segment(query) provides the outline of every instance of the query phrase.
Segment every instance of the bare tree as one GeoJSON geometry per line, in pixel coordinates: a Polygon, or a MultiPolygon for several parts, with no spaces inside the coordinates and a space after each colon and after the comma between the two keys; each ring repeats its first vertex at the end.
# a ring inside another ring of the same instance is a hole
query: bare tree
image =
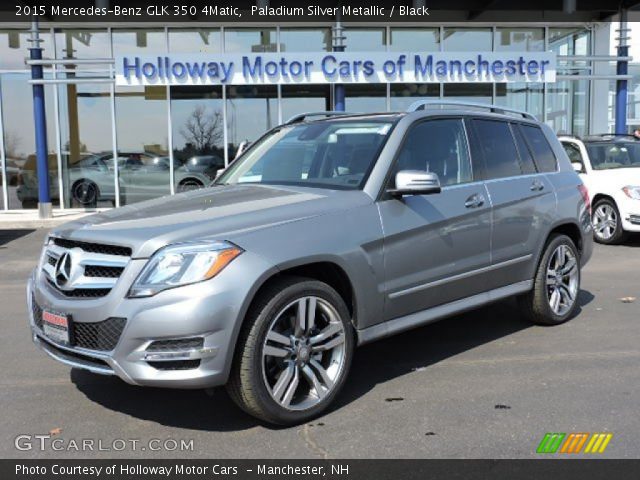
{"type": "Polygon", "coordinates": [[[5,134],[4,141],[5,151],[7,158],[19,158],[19,154],[18,152],[22,142],[20,135],[14,131],[6,131],[5,134]]]}
{"type": "Polygon", "coordinates": [[[184,138],[187,143],[191,143],[198,152],[202,153],[213,148],[222,138],[223,133],[222,124],[222,116],[220,111],[216,111],[208,113],[206,107],[202,105],[197,105],[186,122],[180,133],[184,138]]]}

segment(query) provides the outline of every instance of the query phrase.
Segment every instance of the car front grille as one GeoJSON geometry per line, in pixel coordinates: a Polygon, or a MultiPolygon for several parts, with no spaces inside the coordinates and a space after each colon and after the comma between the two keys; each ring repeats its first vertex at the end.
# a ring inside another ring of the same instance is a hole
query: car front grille
{"type": "MultiPolygon", "coordinates": [[[[102,351],[110,351],[114,349],[117,344],[126,325],[126,318],[112,317],[102,321],[89,323],[75,322],[71,318],[69,327],[71,331],[70,339],[72,347],[78,347],[91,350],[102,351]]],[[[32,296],[31,306],[35,325],[41,330],[43,329],[43,310],[37,303],[33,295],[32,296]]]]}
{"type": "Polygon", "coordinates": [[[54,244],[66,249],[79,248],[88,253],[96,253],[109,255],[124,256],[129,257],[133,254],[131,248],[127,247],[113,245],[92,243],[72,240],[55,237],[53,239],[54,244]]]}
{"type": "Polygon", "coordinates": [[[116,278],[120,277],[124,269],[123,267],[115,267],[92,265],[88,265],[90,266],[85,267],[85,273],[84,273],[86,277],[111,278],[116,278]]]}
{"type": "Polygon", "coordinates": [[[77,299],[92,299],[106,296],[115,286],[129,262],[132,251],[130,247],[85,242],[55,237],[52,237],[46,247],[46,256],[42,268],[49,286],[65,297],[77,299]],[[60,261],[64,255],[70,255],[65,260],[64,264],[60,261]],[[66,277],[60,273],[66,273],[66,277]]]}

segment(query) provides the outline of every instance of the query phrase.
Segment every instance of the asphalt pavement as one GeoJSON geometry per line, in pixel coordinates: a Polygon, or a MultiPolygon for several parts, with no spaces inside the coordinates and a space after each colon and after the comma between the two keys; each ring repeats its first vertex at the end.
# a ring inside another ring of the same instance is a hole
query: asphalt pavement
{"type": "Polygon", "coordinates": [[[118,379],[70,369],[51,360],[31,343],[25,301],[25,282],[36,261],[46,230],[0,230],[0,366],[0,406],[2,410],[0,458],[297,458],[539,458],[536,449],[546,432],[606,432],[614,434],[605,452],[597,458],[640,458],[640,236],[619,247],[596,246],[593,258],[584,270],[579,313],[572,321],[558,327],[535,327],[523,320],[513,301],[506,301],[362,347],[357,352],[346,387],[329,413],[307,424],[291,428],[276,428],[260,423],[236,408],[222,388],[206,392],[131,387],[118,379]],[[35,435],[49,437],[39,441],[35,435]]]}

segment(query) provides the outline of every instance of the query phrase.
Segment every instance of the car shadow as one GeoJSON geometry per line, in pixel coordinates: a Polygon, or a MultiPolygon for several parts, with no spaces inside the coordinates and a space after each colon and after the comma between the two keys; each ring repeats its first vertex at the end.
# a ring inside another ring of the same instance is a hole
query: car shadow
{"type": "MultiPolygon", "coordinates": [[[[401,334],[363,346],[357,350],[348,380],[343,391],[329,410],[338,410],[359,399],[377,385],[432,365],[463,352],[500,339],[522,330],[534,327],[522,317],[513,299],[498,303],[405,332],[401,334]]],[[[204,431],[239,431],[259,426],[271,429],[283,428],[263,423],[243,412],[234,404],[223,388],[208,390],[184,390],[135,387],[115,377],[105,377],[74,368],[70,374],[72,383],[90,400],[108,409],[165,426],[204,431]]],[[[579,295],[579,306],[583,307],[592,301],[594,296],[583,289],[579,295]]]]}
{"type": "Polygon", "coordinates": [[[4,246],[6,244],[23,237],[32,233],[36,230],[32,229],[8,229],[6,230],[0,229],[0,246],[4,246]]]}

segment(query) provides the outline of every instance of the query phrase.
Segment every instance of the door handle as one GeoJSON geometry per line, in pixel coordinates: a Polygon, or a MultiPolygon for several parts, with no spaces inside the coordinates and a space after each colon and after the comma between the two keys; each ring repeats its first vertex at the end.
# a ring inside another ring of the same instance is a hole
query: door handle
{"type": "Polygon", "coordinates": [[[474,194],[469,197],[465,202],[465,207],[468,208],[477,208],[483,206],[485,202],[485,198],[480,194],[474,194]]]}
{"type": "Polygon", "coordinates": [[[530,189],[533,191],[540,191],[544,189],[544,184],[541,182],[537,180],[535,180],[531,185],[530,189]]]}

